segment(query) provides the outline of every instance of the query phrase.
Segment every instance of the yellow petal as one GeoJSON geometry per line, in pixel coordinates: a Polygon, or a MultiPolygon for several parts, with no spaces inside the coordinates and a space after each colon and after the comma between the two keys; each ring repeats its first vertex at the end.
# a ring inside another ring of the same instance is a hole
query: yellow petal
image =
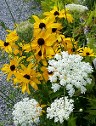
{"type": "Polygon", "coordinates": [[[52,47],[47,47],[46,52],[46,54],[49,58],[49,56],[53,56],[55,53],[52,47]]]}
{"type": "Polygon", "coordinates": [[[36,83],[34,82],[32,82],[30,83],[32,87],[36,90],[38,90],[38,87],[36,83]]]}
{"type": "Polygon", "coordinates": [[[7,80],[8,82],[11,77],[12,75],[12,72],[10,72],[7,77],[7,80]]]}
{"type": "Polygon", "coordinates": [[[26,84],[24,82],[22,85],[22,92],[24,93],[26,90],[26,84]]]}
{"type": "Polygon", "coordinates": [[[4,46],[4,41],[0,40],[0,45],[1,47],[4,46]]]}
{"type": "Polygon", "coordinates": [[[33,19],[34,17],[35,22],[40,22],[40,20],[36,15],[32,15],[33,19]]]}

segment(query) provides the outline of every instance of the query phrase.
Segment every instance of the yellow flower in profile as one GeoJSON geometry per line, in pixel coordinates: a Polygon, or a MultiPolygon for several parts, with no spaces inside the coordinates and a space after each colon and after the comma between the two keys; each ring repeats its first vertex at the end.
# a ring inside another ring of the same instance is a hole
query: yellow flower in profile
{"type": "Polygon", "coordinates": [[[47,82],[49,78],[49,74],[50,75],[54,74],[52,72],[48,72],[48,71],[47,67],[43,66],[41,67],[42,75],[43,77],[46,82],[47,82]]]}
{"type": "Polygon", "coordinates": [[[17,66],[18,68],[20,61],[25,57],[17,58],[19,57],[14,57],[14,59],[10,60],[10,63],[8,64],[4,64],[1,70],[5,73],[8,74],[7,79],[8,81],[10,79],[13,74],[14,76],[18,69],[17,66]]]}
{"type": "Polygon", "coordinates": [[[19,38],[17,34],[16,30],[12,31],[10,31],[9,34],[6,35],[6,42],[12,43],[16,42],[19,38]]]}
{"type": "Polygon", "coordinates": [[[3,42],[5,41],[0,40],[0,45],[1,49],[2,49],[8,53],[12,53],[12,43],[8,42],[3,42]]]}
{"type": "Polygon", "coordinates": [[[65,9],[60,10],[58,7],[54,6],[54,9],[49,12],[44,12],[44,15],[47,17],[53,19],[51,18],[56,19],[57,17],[61,19],[62,18],[64,18],[68,20],[68,22],[72,23],[73,22],[73,18],[71,14],[70,14],[68,10],[63,10],[65,9]]]}
{"type": "Polygon", "coordinates": [[[21,46],[23,51],[27,52],[32,51],[31,44],[32,43],[28,44],[23,44],[25,45],[22,44],[21,46]]]}
{"type": "Polygon", "coordinates": [[[76,51],[82,56],[94,56],[95,55],[93,51],[93,49],[91,49],[88,47],[84,47],[80,48],[76,51]]]}
{"type": "Polygon", "coordinates": [[[49,30],[54,29],[51,31],[55,32],[53,31],[57,31],[55,29],[61,29],[62,28],[60,23],[54,23],[54,21],[55,21],[53,17],[52,19],[46,18],[40,19],[35,15],[33,15],[34,21],[35,19],[34,28],[34,36],[39,33],[43,30],[51,29],[49,30]]]}
{"type": "Polygon", "coordinates": [[[38,90],[38,88],[37,84],[40,84],[40,81],[39,81],[41,77],[41,75],[38,71],[37,73],[33,68],[34,66],[31,62],[26,68],[22,63],[21,66],[22,69],[21,69],[15,74],[16,78],[14,80],[14,84],[18,84],[18,87],[19,85],[22,89],[23,94],[25,92],[26,92],[30,93],[29,88],[29,84],[36,90],[38,90]]]}
{"type": "Polygon", "coordinates": [[[43,55],[41,56],[46,55],[46,58],[48,56],[49,57],[53,55],[54,55],[54,51],[52,47],[55,42],[56,42],[56,38],[55,34],[49,34],[49,33],[48,29],[47,31],[43,31],[39,33],[36,37],[37,38],[34,38],[31,45],[32,45],[32,49],[33,49],[37,52],[41,51],[40,52],[40,54],[43,55]]]}
{"type": "Polygon", "coordinates": [[[46,82],[48,81],[48,69],[44,66],[41,67],[42,75],[43,77],[46,82]]]}
{"type": "Polygon", "coordinates": [[[62,42],[62,44],[64,45],[64,49],[66,52],[67,50],[69,54],[73,53],[77,47],[77,42],[72,38],[71,38],[67,37],[69,38],[64,38],[62,42]]]}
{"type": "Polygon", "coordinates": [[[62,13],[63,14],[65,19],[70,23],[72,23],[74,19],[73,18],[72,16],[67,9],[64,10],[63,8],[62,13]]]}
{"type": "Polygon", "coordinates": [[[22,52],[19,48],[19,45],[18,47],[15,43],[13,46],[12,44],[12,51],[15,56],[19,54],[21,56],[22,56],[22,52]]]}

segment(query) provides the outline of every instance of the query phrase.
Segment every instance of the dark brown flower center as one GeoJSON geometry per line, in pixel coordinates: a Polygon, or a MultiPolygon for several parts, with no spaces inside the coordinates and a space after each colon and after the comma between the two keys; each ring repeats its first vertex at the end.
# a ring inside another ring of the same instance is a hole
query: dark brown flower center
{"type": "Polygon", "coordinates": [[[15,65],[11,65],[10,67],[11,71],[14,71],[15,69],[15,65]]]}
{"type": "Polygon", "coordinates": [[[77,50],[73,47],[72,51],[75,52],[77,50]]]}
{"type": "Polygon", "coordinates": [[[38,44],[39,46],[44,44],[45,42],[43,38],[39,38],[38,40],[38,44]]]}
{"type": "Polygon", "coordinates": [[[4,42],[4,45],[5,47],[9,45],[9,43],[8,42],[4,42]]]}
{"type": "Polygon", "coordinates": [[[53,33],[56,32],[57,28],[52,28],[52,31],[53,33]]]}
{"type": "Polygon", "coordinates": [[[90,55],[89,51],[88,53],[87,51],[86,55],[90,55]]]}
{"type": "Polygon", "coordinates": [[[23,77],[27,78],[25,79],[30,79],[30,76],[27,74],[26,73],[23,77]]]}
{"type": "Polygon", "coordinates": [[[41,49],[38,53],[39,56],[43,56],[42,55],[41,49]]]}
{"type": "Polygon", "coordinates": [[[59,14],[58,10],[57,12],[56,10],[54,13],[55,16],[58,16],[59,14]]]}
{"type": "Polygon", "coordinates": [[[47,73],[50,75],[54,73],[51,71],[47,73]]]}
{"type": "Polygon", "coordinates": [[[39,26],[39,28],[44,29],[42,28],[46,28],[46,25],[44,23],[40,23],[39,26]]]}

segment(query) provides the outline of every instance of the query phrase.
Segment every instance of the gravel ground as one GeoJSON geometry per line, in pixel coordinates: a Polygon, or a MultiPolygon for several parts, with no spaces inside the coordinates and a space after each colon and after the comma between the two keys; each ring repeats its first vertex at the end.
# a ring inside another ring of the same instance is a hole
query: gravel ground
{"type": "MultiPolygon", "coordinates": [[[[40,13],[40,6],[34,1],[36,0],[28,0],[30,1],[26,3],[22,1],[25,1],[23,0],[0,0],[0,21],[3,21],[5,24],[9,29],[13,29],[14,23],[14,19],[16,23],[20,23],[18,22],[26,20],[29,16],[31,16],[32,14],[36,14],[40,13]],[[9,7],[10,9],[8,9],[8,5],[9,7]],[[11,13],[10,12],[11,9],[11,13]]],[[[14,89],[14,88],[11,82],[6,82],[6,75],[4,75],[0,70],[0,126],[14,126],[12,122],[12,117],[11,112],[12,114],[12,108],[15,102],[19,101],[23,98],[27,96],[27,94],[22,94],[19,89],[14,89]]],[[[0,39],[4,40],[6,33],[4,29],[0,26],[0,39]]],[[[4,63],[8,62],[7,55],[6,58],[1,59],[1,55],[2,55],[0,51],[0,68],[4,63]]]]}
{"type": "MultiPolygon", "coordinates": [[[[36,0],[26,0],[30,2],[25,3],[27,2],[23,2],[25,1],[23,0],[0,0],[0,21],[3,21],[8,28],[9,26],[9,29],[12,29],[14,25],[14,21],[13,23],[14,19],[17,24],[18,22],[26,20],[30,15],[40,13],[40,6],[34,1],[36,0]],[[10,11],[8,8],[9,5],[10,11]],[[7,3],[5,2],[7,1],[7,3]],[[11,13],[10,12],[11,9],[11,13]],[[12,15],[10,14],[12,13],[12,15]]],[[[1,26],[0,27],[0,39],[4,39],[5,34],[4,34],[5,32],[1,26]]]]}

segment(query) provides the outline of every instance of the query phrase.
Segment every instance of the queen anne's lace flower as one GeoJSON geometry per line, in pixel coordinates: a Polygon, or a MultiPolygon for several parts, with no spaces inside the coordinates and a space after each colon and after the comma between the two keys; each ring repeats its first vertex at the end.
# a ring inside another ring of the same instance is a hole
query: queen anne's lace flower
{"type": "Polygon", "coordinates": [[[71,99],[68,99],[68,97],[63,97],[59,99],[57,99],[52,103],[50,107],[47,108],[47,118],[52,119],[54,118],[54,122],[60,122],[61,124],[65,121],[63,120],[68,120],[68,119],[70,115],[73,111],[74,107],[73,102],[75,102],[71,99]]]}
{"type": "Polygon", "coordinates": [[[78,4],[68,4],[64,7],[66,8],[70,10],[70,11],[74,11],[83,12],[87,10],[88,10],[87,6],[85,6],[78,4]]]}
{"type": "Polygon", "coordinates": [[[52,84],[52,87],[51,87],[53,90],[55,92],[61,88],[59,87],[65,86],[67,91],[70,96],[73,96],[74,93],[76,88],[81,90],[81,93],[85,93],[86,89],[85,85],[90,84],[92,79],[88,77],[90,76],[89,75],[93,70],[90,64],[82,61],[83,57],[77,54],[78,55],[73,54],[72,56],[70,53],[70,55],[66,52],[62,52],[60,56],[60,54],[56,54],[54,58],[55,59],[49,60],[48,72],[53,72],[53,74],[51,75],[49,75],[49,79],[52,84]]]}
{"type": "Polygon", "coordinates": [[[40,120],[39,121],[39,116],[40,116],[42,112],[42,108],[40,107],[38,103],[35,99],[30,99],[29,101],[29,98],[24,98],[23,101],[18,102],[14,105],[14,109],[12,113],[15,126],[18,126],[19,123],[21,126],[28,126],[26,125],[31,126],[35,126],[35,124],[38,124],[40,120]]]}

